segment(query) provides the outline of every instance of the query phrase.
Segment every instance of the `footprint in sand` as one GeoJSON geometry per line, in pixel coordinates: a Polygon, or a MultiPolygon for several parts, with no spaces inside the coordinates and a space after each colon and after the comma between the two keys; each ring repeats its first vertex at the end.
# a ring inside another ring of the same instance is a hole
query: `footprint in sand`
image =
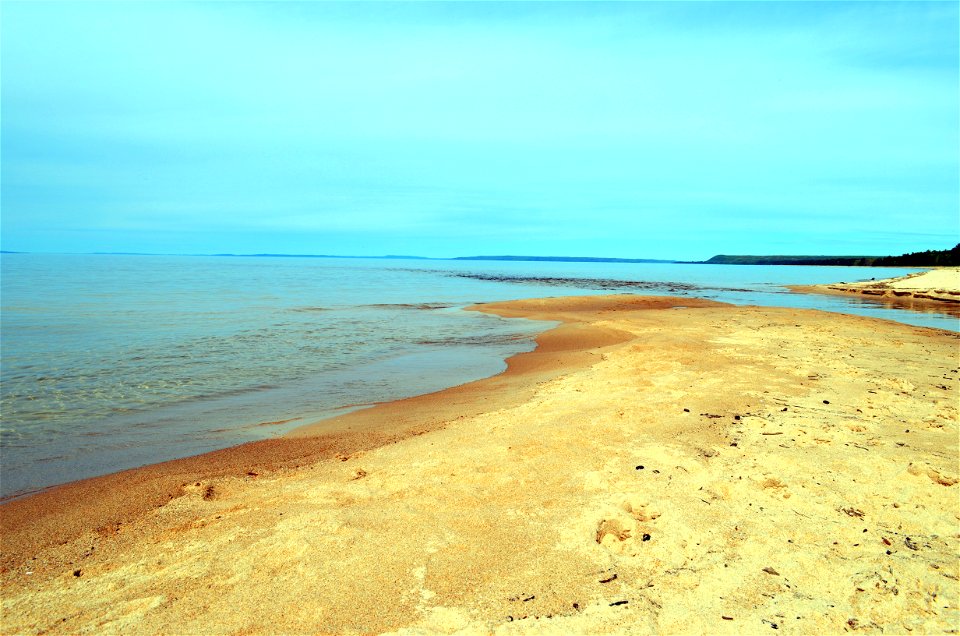
{"type": "Polygon", "coordinates": [[[636,521],[641,522],[651,521],[660,517],[660,513],[656,512],[652,512],[647,509],[647,504],[634,500],[628,500],[623,503],[622,508],[627,512],[631,514],[636,521]]]}
{"type": "Polygon", "coordinates": [[[958,483],[958,478],[942,474],[942,473],[930,466],[922,466],[911,462],[907,468],[907,472],[915,476],[927,475],[934,483],[944,486],[952,486],[958,483]]]}
{"type": "Polygon", "coordinates": [[[626,500],[620,508],[630,517],[615,517],[603,519],[598,525],[595,535],[595,543],[618,552],[622,552],[631,546],[630,551],[635,550],[638,543],[649,541],[652,537],[646,525],[660,517],[660,513],[648,510],[648,504],[633,500],[626,500]]]}
{"type": "Polygon", "coordinates": [[[772,477],[768,477],[760,484],[762,489],[781,489],[786,487],[787,485],[779,479],[772,477]]]}
{"type": "Polygon", "coordinates": [[[784,499],[788,499],[792,496],[788,489],[788,485],[779,479],[774,477],[768,477],[759,484],[762,489],[767,490],[771,490],[776,493],[779,493],[784,499]]]}
{"type": "Polygon", "coordinates": [[[200,482],[196,482],[192,484],[183,485],[183,492],[186,494],[198,494],[203,500],[210,501],[218,498],[222,493],[212,484],[200,482]]]}
{"type": "Polygon", "coordinates": [[[596,542],[607,547],[611,547],[630,538],[634,529],[629,526],[634,524],[628,524],[618,519],[604,519],[599,523],[596,533],[596,542]]]}

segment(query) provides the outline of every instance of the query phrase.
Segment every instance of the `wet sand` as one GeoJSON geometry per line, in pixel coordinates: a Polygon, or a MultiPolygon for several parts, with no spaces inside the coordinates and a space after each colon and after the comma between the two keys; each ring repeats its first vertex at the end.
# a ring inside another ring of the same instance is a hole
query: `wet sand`
{"type": "Polygon", "coordinates": [[[890,307],[915,311],[934,311],[960,317],[960,267],[944,267],[896,278],[849,283],[843,282],[822,285],[790,286],[791,290],[796,292],[846,296],[855,295],[863,299],[890,307]]]}
{"type": "Polygon", "coordinates": [[[460,630],[470,633],[767,633],[773,629],[803,633],[955,631],[960,620],[960,504],[958,479],[958,387],[960,344],[957,334],[859,317],[804,310],[728,306],[694,299],[610,296],[513,301],[476,308],[501,315],[562,321],[561,326],[538,337],[538,350],[513,357],[505,374],[447,390],[351,413],[276,439],[80,482],[6,504],[1,509],[2,633],[447,633],[460,630]]]}

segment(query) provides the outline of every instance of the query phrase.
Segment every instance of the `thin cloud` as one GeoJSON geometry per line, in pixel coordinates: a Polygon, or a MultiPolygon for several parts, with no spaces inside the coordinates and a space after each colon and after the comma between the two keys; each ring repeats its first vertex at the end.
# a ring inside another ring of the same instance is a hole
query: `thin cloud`
{"type": "Polygon", "coordinates": [[[225,240],[248,246],[252,233],[269,242],[253,251],[301,251],[309,239],[319,253],[354,244],[369,254],[420,251],[427,255],[506,252],[526,245],[546,253],[698,258],[737,244],[754,253],[769,244],[793,245],[796,252],[815,252],[829,233],[875,244],[874,253],[944,246],[958,235],[958,7],[949,3],[491,3],[211,3],[75,3],[5,4],[3,25],[3,240],[5,249],[92,251],[127,241],[132,252],[170,240],[168,251],[233,251],[225,240]],[[58,229],[91,229],[74,243],[58,229]]]}

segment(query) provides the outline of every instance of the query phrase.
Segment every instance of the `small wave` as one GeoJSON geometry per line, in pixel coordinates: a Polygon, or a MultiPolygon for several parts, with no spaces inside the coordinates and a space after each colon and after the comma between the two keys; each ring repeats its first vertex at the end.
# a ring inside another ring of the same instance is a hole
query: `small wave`
{"type": "MultiPolygon", "coordinates": [[[[281,388],[280,385],[266,384],[249,386],[192,394],[171,395],[164,401],[146,403],[140,408],[123,407],[105,410],[105,414],[128,418],[129,417],[144,416],[149,413],[187,405],[238,397],[253,393],[275,390],[281,388]]],[[[149,428],[160,425],[150,417],[149,421],[145,421],[130,423],[129,426],[136,428],[149,428]]],[[[98,433],[85,433],[96,437],[98,433]]]]}
{"type": "Polygon", "coordinates": [[[453,336],[445,338],[424,339],[416,342],[417,345],[439,346],[485,346],[506,344],[528,339],[529,336],[504,334],[490,334],[488,335],[464,336],[453,336]]]}
{"type": "Polygon", "coordinates": [[[14,429],[8,428],[0,428],[0,442],[7,443],[11,442],[15,440],[20,440],[24,438],[23,433],[14,429]]]}
{"type": "Polygon", "coordinates": [[[56,455],[52,456],[43,457],[33,460],[37,463],[45,463],[49,462],[60,461],[69,459],[68,455],[56,455]]]}
{"type": "Polygon", "coordinates": [[[38,493],[52,489],[53,485],[38,488],[34,487],[18,489],[0,496],[0,505],[38,493]]]}
{"type": "Polygon", "coordinates": [[[289,311],[298,312],[316,312],[331,311],[331,308],[315,306],[308,306],[306,307],[302,307],[290,308],[289,311]]]}
{"type": "Polygon", "coordinates": [[[212,429],[208,431],[208,433],[215,434],[224,433],[270,426],[278,426],[302,419],[299,417],[295,417],[286,419],[260,422],[233,427],[227,427],[212,429]]]}
{"type": "Polygon", "coordinates": [[[430,310],[445,309],[453,307],[454,305],[446,303],[397,303],[395,304],[385,303],[375,304],[363,305],[363,307],[381,309],[395,309],[430,310]]]}

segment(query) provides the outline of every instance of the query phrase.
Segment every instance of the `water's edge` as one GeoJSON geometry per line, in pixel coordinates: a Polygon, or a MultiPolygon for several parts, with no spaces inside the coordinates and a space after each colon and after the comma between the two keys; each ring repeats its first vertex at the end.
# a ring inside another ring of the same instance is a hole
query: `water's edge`
{"type": "MultiPolygon", "coordinates": [[[[412,268],[406,263],[309,263],[205,259],[83,258],[41,260],[3,255],[4,422],[1,431],[4,498],[17,497],[61,483],[226,448],[252,440],[274,438],[300,426],[380,402],[421,395],[496,375],[509,357],[533,348],[533,338],[549,327],[521,319],[510,320],[463,311],[474,303],[548,296],[632,293],[705,298],[739,304],[821,309],[890,318],[922,326],[955,325],[930,314],[913,314],[840,298],[806,296],[788,291],[785,285],[801,274],[817,280],[838,278],[836,267],[799,269],[699,266],[678,267],[567,263],[433,263],[412,268]],[[8,405],[39,404],[17,397],[17,389],[53,399],[18,431],[8,405]],[[153,396],[149,372],[160,381],[179,375],[186,389],[159,387],[166,404],[136,403],[138,391],[153,396]],[[73,376],[79,377],[77,398],[66,391],[73,376]],[[99,404],[118,412],[98,416],[99,404]],[[137,369],[144,359],[148,376],[137,369]]],[[[870,268],[864,272],[846,270],[846,274],[881,273],[870,268]]]]}

